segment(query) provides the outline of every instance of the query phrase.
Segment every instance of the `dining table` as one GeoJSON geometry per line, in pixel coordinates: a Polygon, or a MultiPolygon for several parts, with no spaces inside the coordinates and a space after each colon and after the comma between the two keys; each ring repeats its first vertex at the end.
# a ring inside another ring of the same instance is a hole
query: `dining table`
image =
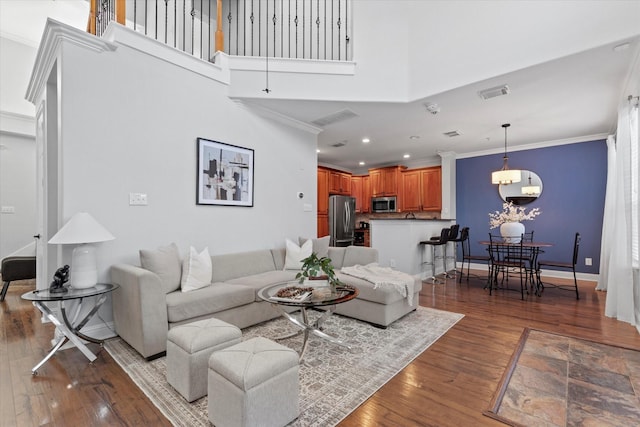
{"type": "MultiPolygon", "coordinates": [[[[526,241],[516,243],[500,240],[483,240],[478,243],[489,247],[491,244],[508,247],[519,248],[522,244],[523,253],[526,249],[528,257],[527,259],[530,264],[531,268],[529,272],[533,289],[536,296],[540,297],[542,293],[543,287],[540,277],[537,271],[537,260],[539,255],[543,250],[543,248],[553,247],[553,243],[534,241],[526,241]]],[[[488,286],[493,286],[491,274],[488,281],[488,286]]]]}

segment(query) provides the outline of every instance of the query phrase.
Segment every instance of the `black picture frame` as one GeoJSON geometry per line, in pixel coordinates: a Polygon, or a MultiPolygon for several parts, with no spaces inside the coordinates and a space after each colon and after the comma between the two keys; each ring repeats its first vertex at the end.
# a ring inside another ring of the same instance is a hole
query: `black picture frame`
{"type": "Polygon", "coordinates": [[[254,150],[199,137],[197,141],[197,166],[196,189],[196,205],[203,205],[240,206],[252,207],[254,196],[253,192],[254,174],[254,150]]]}

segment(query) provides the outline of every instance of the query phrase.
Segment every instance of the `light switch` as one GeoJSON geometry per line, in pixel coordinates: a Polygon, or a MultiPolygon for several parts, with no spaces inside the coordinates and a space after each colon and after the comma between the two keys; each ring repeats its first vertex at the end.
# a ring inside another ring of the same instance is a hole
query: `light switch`
{"type": "Polygon", "coordinates": [[[15,207],[13,206],[2,206],[0,212],[3,214],[14,214],[15,212],[15,207]]]}
{"type": "Polygon", "coordinates": [[[305,203],[304,205],[303,203],[303,211],[306,212],[311,212],[312,210],[312,204],[305,203]]]}

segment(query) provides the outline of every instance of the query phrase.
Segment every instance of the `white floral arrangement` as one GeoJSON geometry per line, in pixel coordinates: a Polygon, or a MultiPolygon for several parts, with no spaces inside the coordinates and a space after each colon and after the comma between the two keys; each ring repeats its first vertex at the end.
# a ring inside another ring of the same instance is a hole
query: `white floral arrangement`
{"type": "Polygon", "coordinates": [[[490,222],[489,220],[490,230],[498,227],[504,223],[511,222],[519,222],[525,220],[532,220],[542,212],[537,208],[535,208],[526,213],[526,208],[521,206],[516,206],[511,202],[503,203],[503,208],[502,212],[498,211],[489,214],[490,222]]]}

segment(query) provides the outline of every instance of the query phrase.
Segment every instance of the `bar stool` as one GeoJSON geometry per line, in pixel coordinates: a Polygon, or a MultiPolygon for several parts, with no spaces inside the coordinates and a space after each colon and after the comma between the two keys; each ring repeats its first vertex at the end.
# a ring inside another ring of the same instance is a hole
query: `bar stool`
{"type": "MultiPolygon", "coordinates": [[[[451,277],[455,278],[457,274],[457,244],[463,240],[458,236],[459,232],[459,224],[454,224],[449,228],[448,242],[453,243],[453,255],[446,255],[446,259],[452,260],[454,265],[453,276],[449,276],[447,272],[447,277],[451,277]]],[[[447,264],[445,260],[445,272],[447,271],[446,268],[447,264]]],[[[446,254],[446,245],[445,247],[445,254],[446,254]]]]}
{"type": "Polygon", "coordinates": [[[431,246],[431,257],[430,262],[422,262],[426,265],[431,265],[431,270],[432,274],[430,280],[434,283],[444,283],[442,282],[438,282],[435,271],[435,264],[437,258],[442,258],[443,262],[444,272],[444,277],[448,277],[446,269],[446,246],[450,232],[450,228],[443,228],[441,231],[440,237],[435,237],[425,241],[421,241],[419,244],[426,248],[427,246],[431,246]],[[438,257],[436,255],[436,246],[443,246],[442,256],[438,257]]]}

